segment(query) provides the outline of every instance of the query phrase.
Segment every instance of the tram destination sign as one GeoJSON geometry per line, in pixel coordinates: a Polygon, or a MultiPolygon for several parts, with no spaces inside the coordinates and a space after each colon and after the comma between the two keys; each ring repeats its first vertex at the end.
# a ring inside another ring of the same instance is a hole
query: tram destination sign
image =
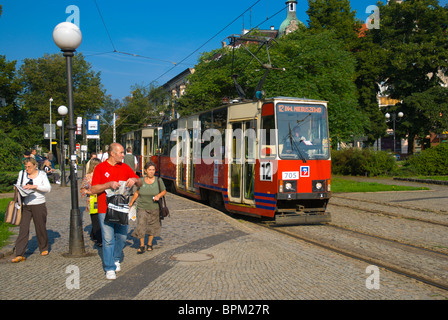
{"type": "Polygon", "coordinates": [[[277,106],[278,112],[288,112],[309,113],[322,113],[323,109],[323,107],[319,105],[315,106],[306,105],[292,104],[278,104],[277,106]]]}

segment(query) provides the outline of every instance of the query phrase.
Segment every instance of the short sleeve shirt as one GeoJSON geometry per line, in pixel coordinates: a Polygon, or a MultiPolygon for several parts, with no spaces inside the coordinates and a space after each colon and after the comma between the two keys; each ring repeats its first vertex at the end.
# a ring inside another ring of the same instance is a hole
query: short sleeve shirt
{"type": "MultiPolygon", "coordinates": [[[[106,183],[110,181],[126,181],[130,178],[139,178],[130,167],[126,164],[121,162],[116,164],[113,167],[108,161],[104,161],[96,166],[93,174],[92,181],[92,186],[106,183]]],[[[97,203],[98,201],[98,213],[106,213],[107,209],[106,192],[101,192],[103,193],[98,194],[97,203]]]]}
{"type": "Polygon", "coordinates": [[[139,198],[137,204],[137,208],[139,209],[152,210],[159,209],[158,202],[154,202],[153,199],[154,196],[165,190],[165,187],[162,179],[159,179],[160,183],[160,191],[158,185],[157,176],[155,180],[152,184],[147,184],[144,177],[142,177],[143,184],[139,189],[139,198]]]}

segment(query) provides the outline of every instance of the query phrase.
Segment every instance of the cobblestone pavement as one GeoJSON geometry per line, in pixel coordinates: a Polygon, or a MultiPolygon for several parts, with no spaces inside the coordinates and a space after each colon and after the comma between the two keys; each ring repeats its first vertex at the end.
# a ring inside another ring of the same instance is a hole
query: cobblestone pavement
{"type": "MultiPolygon", "coordinates": [[[[146,300],[306,300],[400,300],[407,299],[436,300],[448,298],[448,292],[437,289],[383,269],[379,270],[379,289],[367,289],[372,273],[366,272],[367,264],[314,246],[256,226],[243,219],[233,218],[208,206],[171,194],[166,195],[171,215],[163,221],[162,234],[156,241],[153,252],[137,255],[138,241],[129,235],[122,263],[122,271],[118,272],[116,280],[107,280],[102,268],[101,251],[94,247],[89,237],[90,221],[88,214],[83,214],[84,241],[88,252],[94,254],[80,258],[67,258],[62,255],[68,251],[70,199],[70,189],[54,185],[51,193],[47,195],[48,219],[47,227],[50,240],[50,256],[40,257],[33,224],[31,230],[26,262],[16,264],[10,263],[12,244],[6,246],[1,251],[8,256],[0,260],[0,299],[25,300],[45,299],[54,300],[66,299],[71,300],[105,299],[146,300]]],[[[394,198],[388,199],[386,195],[363,194],[369,198],[379,197],[385,201],[405,201],[409,203],[417,202],[416,198],[437,198],[438,190],[409,193],[394,193],[394,198]]],[[[131,222],[130,235],[136,223],[131,222]]],[[[81,211],[84,204],[80,199],[81,211]]]]}

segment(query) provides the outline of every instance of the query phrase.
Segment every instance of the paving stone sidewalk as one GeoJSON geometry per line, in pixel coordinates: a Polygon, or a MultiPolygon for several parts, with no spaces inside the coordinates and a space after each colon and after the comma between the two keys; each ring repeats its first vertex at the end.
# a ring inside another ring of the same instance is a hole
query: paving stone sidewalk
{"type": "MultiPolygon", "coordinates": [[[[171,216],[163,220],[162,235],[156,241],[153,252],[137,255],[138,242],[129,235],[136,224],[132,221],[122,264],[122,271],[118,272],[116,281],[107,280],[102,268],[101,249],[95,247],[89,238],[90,220],[88,214],[83,213],[83,227],[86,249],[91,255],[81,258],[67,258],[62,255],[68,251],[70,201],[70,189],[55,185],[47,197],[48,217],[47,227],[50,240],[50,256],[40,257],[33,225],[31,226],[30,241],[25,262],[13,265],[10,261],[11,255],[0,260],[0,299],[13,300],[33,300],[37,299],[60,300],[206,300],[327,300],[355,300],[448,299],[448,293],[381,269],[381,285],[379,290],[368,289],[365,284],[368,277],[366,263],[336,254],[256,226],[244,220],[229,216],[208,206],[171,194],[167,195],[171,216]]],[[[7,254],[14,245],[10,244],[1,251],[7,254]]],[[[80,200],[81,211],[84,203],[80,200]]]]}

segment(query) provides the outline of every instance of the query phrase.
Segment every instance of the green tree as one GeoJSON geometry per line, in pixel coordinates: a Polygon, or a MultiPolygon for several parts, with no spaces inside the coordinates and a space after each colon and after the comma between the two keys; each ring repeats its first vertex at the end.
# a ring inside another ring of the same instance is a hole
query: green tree
{"type": "Polygon", "coordinates": [[[309,0],[309,7],[307,11],[309,18],[309,28],[314,31],[320,32],[318,31],[330,30],[334,31],[337,38],[343,41],[347,50],[350,51],[357,45],[360,30],[363,23],[356,18],[356,12],[351,9],[350,0],[309,0]]]}
{"type": "MultiPolygon", "coordinates": [[[[67,105],[66,68],[65,58],[60,54],[44,55],[43,57],[35,59],[25,59],[18,73],[18,80],[22,87],[18,102],[20,108],[24,115],[27,128],[30,134],[27,140],[27,144],[43,144],[43,124],[49,122],[49,98],[53,97],[52,119],[58,119],[57,107],[61,105],[67,105]]],[[[100,77],[100,73],[95,73],[92,69],[90,63],[86,62],[82,54],[76,54],[73,59],[73,89],[74,111],[75,117],[97,113],[104,102],[105,96],[100,77]]]]}
{"type": "Polygon", "coordinates": [[[390,2],[389,6],[379,3],[379,8],[381,13],[380,30],[371,30],[374,42],[378,44],[384,52],[384,69],[382,75],[387,92],[391,97],[403,102],[396,108],[405,113],[405,119],[397,129],[397,133],[408,134],[409,144],[413,145],[415,136],[423,137],[429,134],[428,127],[432,127],[430,131],[437,132],[447,128],[438,126],[443,125],[448,114],[442,111],[441,106],[447,103],[445,91],[439,88],[442,83],[439,72],[446,73],[448,65],[448,38],[446,34],[448,22],[448,8],[440,6],[438,0],[407,0],[402,3],[390,2]],[[438,114],[442,121],[434,121],[433,111],[438,114]],[[431,94],[437,94],[437,97],[431,98],[431,94]]]}
{"type": "Polygon", "coordinates": [[[359,39],[358,45],[354,47],[352,52],[357,62],[356,69],[355,83],[358,91],[358,98],[359,107],[364,111],[368,118],[368,122],[365,131],[367,139],[366,143],[371,146],[378,139],[384,136],[386,132],[387,126],[383,112],[380,109],[378,103],[379,83],[381,83],[386,60],[385,53],[378,44],[374,43],[371,32],[367,31],[359,39]]]}
{"type": "Polygon", "coordinates": [[[365,134],[367,137],[367,142],[370,146],[379,138],[384,136],[387,128],[383,113],[380,111],[377,99],[378,87],[377,83],[381,82],[381,73],[384,66],[383,56],[379,46],[373,42],[371,33],[362,30],[362,21],[356,18],[356,12],[351,8],[350,1],[346,0],[310,0],[308,10],[310,29],[316,32],[321,32],[325,30],[332,30],[335,34],[336,38],[343,41],[345,49],[351,53],[356,60],[356,68],[355,83],[357,87],[359,108],[365,113],[368,119],[365,123],[365,134]]]}
{"type": "MultiPolygon", "coordinates": [[[[335,33],[330,31],[312,32],[303,28],[277,40],[278,44],[271,47],[269,51],[273,66],[279,68],[285,68],[286,71],[272,70],[267,77],[263,88],[267,97],[280,96],[306,97],[312,99],[320,99],[329,101],[330,134],[334,142],[346,140],[351,140],[353,135],[357,136],[362,134],[366,121],[366,117],[358,107],[356,87],[354,83],[355,67],[355,60],[344,47],[344,43],[336,38],[335,33]]],[[[189,77],[190,82],[185,95],[180,98],[179,103],[181,107],[182,114],[206,110],[219,106],[223,97],[236,97],[235,86],[231,78],[231,74],[238,74],[238,83],[246,93],[246,97],[251,98],[259,80],[263,77],[264,71],[259,62],[254,59],[242,48],[233,50],[227,47],[203,54],[198,64],[195,68],[195,73],[189,77]]],[[[262,63],[268,62],[267,51],[260,50],[257,56],[262,63]]],[[[254,53],[258,47],[250,47],[254,53]]]]}
{"type": "Polygon", "coordinates": [[[145,86],[137,84],[131,87],[131,96],[126,97],[117,111],[119,118],[116,124],[117,130],[117,135],[121,136],[122,134],[150,125],[157,125],[161,123],[164,115],[170,113],[170,107],[167,93],[164,89],[153,84],[149,86],[145,86]]]}
{"type": "Polygon", "coordinates": [[[266,82],[265,89],[269,96],[286,95],[327,100],[329,113],[330,133],[333,143],[340,141],[349,141],[363,134],[367,119],[366,115],[358,106],[357,90],[354,81],[356,61],[350,53],[345,50],[343,41],[338,40],[334,32],[330,31],[315,32],[308,31],[306,32],[294,32],[281,39],[275,51],[276,64],[286,68],[284,73],[272,73],[270,78],[266,82]]]}
{"type": "Polygon", "coordinates": [[[31,147],[31,144],[28,144],[31,134],[26,127],[25,116],[25,112],[18,103],[18,98],[21,91],[21,87],[17,79],[16,61],[7,61],[5,56],[0,56],[0,127],[6,135],[7,135],[12,139],[25,147],[31,147]]]}
{"type": "MultiPolygon", "coordinates": [[[[241,68],[241,61],[246,58],[239,49],[232,52],[231,48],[226,47],[203,53],[199,59],[198,63],[195,67],[195,72],[187,78],[189,82],[185,94],[178,99],[178,112],[184,115],[211,109],[220,105],[224,97],[232,98],[237,96],[232,78],[232,60],[234,63],[234,74],[238,74],[241,68]]],[[[243,74],[238,80],[239,82],[246,76],[243,74]]]]}
{"type": "Polygon", "coordinates": [[[1,171],[16,171],[21,169],[21,161],[23,157],[24,152],[23,147],[2,130],[0,128],[0,148],[2,155],[0,158],[0,165],[1,171]]]}

